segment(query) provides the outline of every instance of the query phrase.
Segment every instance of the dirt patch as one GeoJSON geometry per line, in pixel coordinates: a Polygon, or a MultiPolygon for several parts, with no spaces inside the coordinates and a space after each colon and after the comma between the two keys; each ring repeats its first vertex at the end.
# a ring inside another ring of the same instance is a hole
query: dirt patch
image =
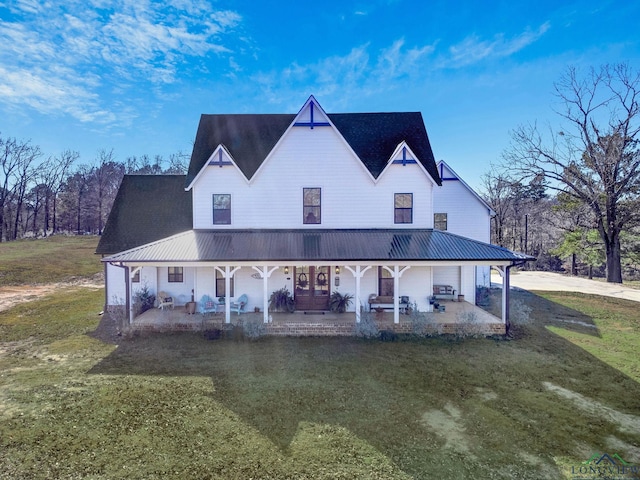
{"type": "Polygon", "coordinates": [[[479,397],[484,401],[490,401],[494,400],[498,398],[498,396],[496,393],[489,389],[480,387],[476,387],[476,393],[477,391],[479,397]]]}
{"type": "Polygon", "coordinates": [[[592,416],[605,419],[617,425],[620,431],[635,434],[640,434],[640,417],[629,414],[625,414],[575,392],[547,382],[543,382],[544,387],[562,397],[571,400],[579,408],[592,416]]]}
{"type": "Polygon", "coordinates": [[[61,289],[72,287],[103,288],[104,284],[103,274],[99,274],[90,278],[74,279],[64,282],[40,285],[30,285],[8,286],[0,287],[0,312],[11,308],[21,303],[35,300],[52,294],[61,289]]]}
{"type": "Polygon", "coordinates": [[[457,452],[473,456],[470,451],[469,445],[464,425],[462,423],[462,415],[460,410],[450,403],[447,403],[443,410],[431,410],[423,414],[421,421],[422,424],[436,433],[437,435],[445,440],[444,449],[451,449],[457,452]]]}

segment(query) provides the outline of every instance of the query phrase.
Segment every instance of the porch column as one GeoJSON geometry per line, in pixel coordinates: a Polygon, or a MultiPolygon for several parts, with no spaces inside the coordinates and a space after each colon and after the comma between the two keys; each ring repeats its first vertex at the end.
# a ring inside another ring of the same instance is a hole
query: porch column
{"type": "Polygon", "coordinates": [[[268,266],[258,267],[252,266],[253,269],[260,273],[261,277],[263,280],[263,322],[267,324],[269,320],[268,315],[268,279],[274,271],[278,269],[278,266],[274,267],[270,270],[268,266]]]}
{"type": "Polygon", "coordinates": [[[394,323],[397,324],[399,323],[399,279],[405,271],[411,267],[406,265],[401,271],[399,265],[394,265],[393,270],[386,266],[382,266],[391,274],[394,279],[394,323]]]}
{"type": "Polygon", "coordinates": [[[355,265],[355,271],[349,266],[344,266],[353,274],[356,283],[356,287],[354,299],[356,315],[356,323],[360,323],[361,317],[361,307],[360,303],[361,293],[361,279],[368,270],[372,268],[371,266],[368,266],[363,269],[360,265],[355,265]]]}
{"type": "Polygon", "coordinates": [[[126,304],[127,304],[128,315],[129,325],[133,324],[134,314],[134,304],[132,286],[132,282],[133,278],[137,272],[141,270],[141,267],[134,267],[132,268],[126,267],[125,271],[127,276],[126,304]]]}
{"type": "Polygon", "coordinates": [[[131,281],[130,268],[125,265],[124,270],[126,282],[125,291],[125,308],[128,321],[128,324],[131,325],[133,321],[133,306],[131,300],[131,281]]]}
{"type": "Polygon", "coordinates": [[[502,299],[501,308],[502,319],[507,333],[510,325],[509,299],[510,289],[510,270],[511,266],[499,267],[496,266],[495,268],[499,273],[502,278],[503,282],[502,291],[502,299]]]}
{"type": "Polygon", "coordinates": [[[225,323],[231,323],[230,298],[230,280],[237,270],[238,270],[242,267],[236,267],[232,269],[229,265],[226,265],[223,271],[219,266],[214,268],[223,275],[225,279],[225,323]]]}

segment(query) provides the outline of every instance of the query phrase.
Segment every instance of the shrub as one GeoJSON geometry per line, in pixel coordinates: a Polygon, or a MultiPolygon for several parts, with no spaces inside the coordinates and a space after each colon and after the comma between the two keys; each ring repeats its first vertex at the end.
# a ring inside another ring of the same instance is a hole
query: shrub
{"type": "Polygon", "coordinates": [[[379,337],[379,330],[375,322],[371,313],[369,312],[362,311],[360,317],[360,322],[356,324],[354,332],[355,336],[363,338],[375,338],[379,337]]]}
{"type": "Polygon", "coordinates": [[[412,331],[413,335],[422,336],[428,336],[438,332],[437,324],[435,321],[435,314],[432,312],[423,312],[419,311],[415,302],[409,310],[409,321],[412,326],[412,331]]]}
{"type": "Polygon", "coordinates": [[[150,309],[154,308],[156,296],[151,293],[147,285],[143,285],[140,289],[135,292],[134,297],[134,311],[136,315],[139,315],[150,309]]]}
{"type": "Polygon", "coordinates": [[[514,299],[516,300],[511,300],[510,311],[510,321],[512,325],[525,325],[531,323],[531,319],[530,315],[532,311],[531,307],[519,299],[514,299]]]}
{"type": "Polygon", "coordinates": [[[261,321],[244,321],[242,325],[244,337],[254,340],[263,336],[266,334],[266,325],[261,321]]]}

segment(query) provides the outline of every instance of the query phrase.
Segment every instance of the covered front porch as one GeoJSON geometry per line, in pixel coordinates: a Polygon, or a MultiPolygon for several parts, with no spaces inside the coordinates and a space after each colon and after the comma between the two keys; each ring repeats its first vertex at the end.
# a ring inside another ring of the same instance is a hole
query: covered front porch
{"type": "MultiPolygon", "coordinates": [[[[226,322],[224,313],[189,314],[185,307],[177,306],[172,309],[151,309],[136,317],[129,327],[135,332],[164,332],[230,330],[236,326],[243,327],[248,324],[261,325],[261,332],[266,335],[287,336],[349,336],[357,334],[358,323],[355,312],[337,313],[328,311],[320,312],[269,313],[269,321],[265,325],[262,312],[251,312],[240,314],[232,314],[230,323],[226,322]]],[[[501,335],[505,334],[505,325],[503,321],[479,307],[464,301],[445,301],[440,303],[446,308],[441,312],[417,312],[400,315],[397,322],[393,312],[361,312],[360,322],[372,321],[378,330],[409,334],[419,332],[429,334],[450,334],[501,335]]]]}

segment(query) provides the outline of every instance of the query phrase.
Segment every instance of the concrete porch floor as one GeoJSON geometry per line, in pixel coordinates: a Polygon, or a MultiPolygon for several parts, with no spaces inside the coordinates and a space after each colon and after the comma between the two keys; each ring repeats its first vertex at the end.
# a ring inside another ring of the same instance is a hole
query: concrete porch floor
{"type": "MultiPolygon", "coordinates": [[[[271,322],[266,325],[267,334],[274,335],[310,336],[329,335],[353,335],[356,324],[356,316],[354,312],[340,314],[331,312],[305,312],[297,311],[293,313],[270,313],[271,322]]],[[[224,327],[225,323],[224,313],[208,314],[204,315],[197,313],[188,315],[184,306],[176,306],[175,308],[162,310],[155,308],[147,311],[135,318],[131,326],[134,331],[200,331],[224,327]]],[[[470,326],[484,334],[504,334],[504,325],[501,320],[482,309],[468,302],[444,301],[445,311],[428,315],[431,321],[441,333],[451,333],[464,326],[470,326]]],[[[370,315],[380,330],[391,330],[400,333],[411,333],[413,326],[410,315],[400,314],[399,323],[395,325],[393,321],[394,315],[391,311],[377,312],[365,312],[370,315]]],[[[231,313],[231,325],[242,323],[263,323],[263,313],[250,312],[241,314],[231,313]]]]}

